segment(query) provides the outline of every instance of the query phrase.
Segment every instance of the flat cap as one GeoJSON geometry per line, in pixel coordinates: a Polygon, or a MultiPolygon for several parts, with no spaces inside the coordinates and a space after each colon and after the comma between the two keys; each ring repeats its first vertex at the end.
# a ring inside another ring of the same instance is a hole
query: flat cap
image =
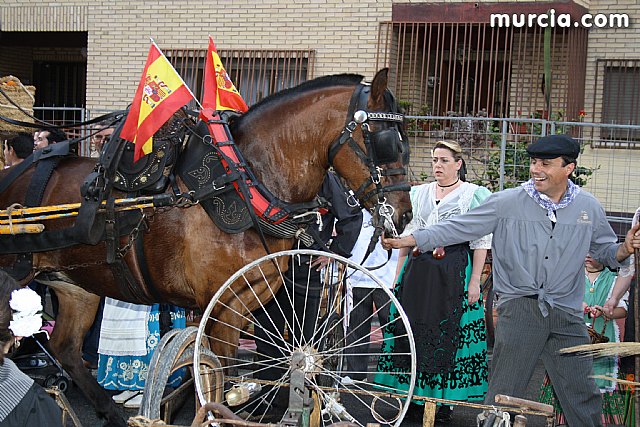
{"type": "Polygon", "coordinates": [[[530,157],[533,157],[543,159],[550,159],[558,157],[566,156],[576,160],[580,153],[580,146],[578,142],[570,136],[562,134],[555,134],[540,138],[535,142],[528,145],[526,149],[530,157]]]}

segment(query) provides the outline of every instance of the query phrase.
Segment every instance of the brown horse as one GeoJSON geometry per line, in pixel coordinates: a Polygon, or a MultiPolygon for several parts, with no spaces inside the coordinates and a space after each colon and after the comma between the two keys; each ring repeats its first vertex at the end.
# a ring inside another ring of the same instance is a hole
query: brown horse
{"type": "MultiPolygon", "coordinates": [[[[360,83],[362,76],[340,75],[319,78],[265,99],[232,124],[233,138],[258,179],[279,199],[294,203],[309,201],[316,195],[331,164],[351,187],[371,196],[361,202],[370,209],[383,202],[383,195],[373,192],[372,171],[401,170],[409,159],[401,153],[372,169],[365,163],[367,151],[361,127],[371,130],[372,135],[390,125],[384,121],[384,114],[378,114],[378,121],[367,121],[362,112],[352,130],[354,144],[340,139],[347,122],[354,120],[348,113],[352,95],[360,83]]],[[[186,307],[205,308],[215,292],[235,271],[267,253],[254,229],[238,234],[227,234],[218,229],[199,205],[183,209],[175,208],[154,211],[148,223],[148,230],[142,237],[151,277],[156,286],[161,302],[186,307]]],[[[123,417],[109,396],[82,365],[81,350],[83,339],[95,316],[100,296],[129,300],[119,289],[105,261],[105,243],[93,246],[79,245],[67,249],[34,254],[34,271],[55,270],[63,272],[74,285],[58,281],[52,284],[59,299],[60,307],[49,345],[64,368],[92,402],[100,415],[107,418],[107,425],[124,425],[123,417]]],[[[44,195],[42,206],[80,202],[79,186],[95,166],[94,160],[82,158],[64,158],[53,173],[44,195]]],[[[377,73],[371,85],[366,110],[372,114],[393,112],[395,101],[387,89],[387,69],[377,73]]],[[[383,193],[387,203],[395,208],[391,218],[395,228],[402,231],[410,205],[407,191],[383,193]]],[[[34,168],[32,167],[0,195],[0,208],[5,209],[13,203],[22,203],[34,168]]],[[[270,251],[290,250],[294,241],[265,236],[270,251]]],[[[380,174],[382,186],[405,181],[404,173],[380,174]]],[[[237,342],[238,334],[221,328],[212,332],[216,336],[227,334],[226,342],[237,342]]],[[[56,220],[47,225],[47,229],[69,226],[69,220],[56,220]]],[[[15,256],[0,256],[0,265],[9,265],[15,256]]],[[[124,259],[132,266],[136,261],[130,251],[124,259]]],[[[234,350],[215,348],[216,353],[234,350]]],[[[7,173],[0,172],[0,181],[7,173]]],[[[182,191],[187,188],[179,182],[182,191]]]]}

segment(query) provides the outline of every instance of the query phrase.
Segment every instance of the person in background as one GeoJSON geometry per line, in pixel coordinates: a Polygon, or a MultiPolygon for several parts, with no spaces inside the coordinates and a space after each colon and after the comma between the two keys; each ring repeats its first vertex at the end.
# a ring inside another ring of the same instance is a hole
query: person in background
{"type": "Polygon", "coordinates": [[[91,157],[99,157],[100,154],[104,146],[110,139],[115,129],[110,123],[100,123],[100,130],[91,137],[91,141],[92,145],[91,150],[91,157]]]}
{"type": "MultiPolygon", "coordinates": [[[[480,289],[480,281],[488,250],[491,246],[491,234],[487,233],[447,247],[411,254],[409,246],[400,249],[395,293],[410,321],[416,344],[417,372],[414,395],[460,401],[478,401],[484,398],[487,388],[488,374],[486,332],[480,289]]],[[[432,151],[432,170],[436,182],[414,186],[411,192],[413,218],[405,231],[405,235],[472,210],[481,204],[491,194],[488,189],[465,181],[466,170],[460,146],[456,141],[437,141],[432,151]]],[[[392,358],[385,357],[384,353],[391,349],[388,343],[383,348],[375,381],[383,385],[407,389],[405,378],[388,374],[400,368],[392,358]]],[[[436,415],[438,422],[449,422],[452,418],[453,406],[441,405],[436,415]]],[[[424,406],[413,403],[408,414],[415,418],[421,418],[424,406]]],[[[397,328],[393,335],[385,330],[385,338],[404,334],[404,329],[397,328]]]]}
{"type": "MultiPolygon", "coordinates": [[[[46,128],[38,130],[34,134],[34,151],[37,150],[43,149],[51,144],[64,141],[67,139],[65,132],[56,128],[46,128]]],[[[40,295],[44,303],[46,300],[47,289],[50,295],[52,314],[53,317],[57,316],[58,310],[58,300],[53,290],[33,279],[28,286],[36,291],[40,295]]]]}
{"type": "MultiPolygon", "coordinates": [[[[185,310],[174,306],[154,304],[153,306],[134,304],[110,298],[105,298],[102,323],[99,337],[97,379],[99,384],[106,389],[121,391],[112,397],[116,403],[124,403],[125,408],[138,408],[142,400],[142,395],[149,372],[149,363],[162,335],[171,328],[182,328],[186,327],[185,310]]],[[[184,375],[184,370],[179,370],[170,377],[167,386],[178,387],[184,375]]]]}
{"type": "Polygon", "coordinates": [[[59,129],[53,128],[47,128],[37,131],[34,135],[34,150],[42,149],[48,146],[48,145],[63,141],[67,139],[65,132],[59,129]]]}
{"type": "MultiPolygon", "coordinates": [[[[83,342],[83,360],[84,366],[90,369],[97,369],[99,339],[104,307],[104,297],[102,297],[97,311],[95,320],[87,333],[83,342]]],[[[109,140],[114,131],[114,129],[110,122],[102,122],[99,126],[100,130],[91,137],[91,157],[99,157],[103,147],[109,140]]]]}
{"type": "MultiPolygon", "coordinates": [[[[370,277],[357,271],[349,270],[347,282],[348,289],[352,297],[352,307],[349,314],[349,321],[346,334],[346,342],[345,357],[347,364],[347,375],[343,377],[342,383],[346,385],[355,381],[365,381],[367,377],[369,358],[366,354],[369,350],[369,339],[365,339],[371,331],[371,326],[374,316],[378,317],[380,325],[387,325],[389,320],[389,297],[370,277]]],[[[393,288],[393,278],[395,274],[398,257],[398,250],[393,250],[390,257],[378,241],[374,248],[365,261],[364,257],[366,253],[375,229],[371,223],[372,216],[366,209],[362,209],[363,223],[359,237],[352,251],[351,261],[360,264],[364,260],[363,266],[369,268],[380,267],[370,271],[373,275],[389,288],[393,288]]]]}
{"type": "Polygon", "coordinates": [[[422,252],[430,251],[440,245],[450,245],[472,240],[493,232],[492,248],[493,284],[498,300],[498,317],[490,380],[484,404],[493,405],[497,394],[523,398],[537,363],[541,358],[553,384],[569,425],[582,427],[601,426],[601,396],[592,377],[592,359],[583,357],[560,354],[559,349],[590,343],[583,319],[584,281],[584,259],[589,252],[600,262],[613,268],[627,265],[629,256],[640,247],[640,226],[634,226],[627,233],[623,243],[617,243],[618,239],[607,220],[605,212],[596,198],[573,183],[569,178],[575,170],[580,148],[579,143],[569,136],[555,134],[542,137],[527,146],[530,162],[531,179],[519,187],[494,193],[476,208],[437,224],[413,231],[410,235],[395,239],[383,237],[383,248],[417,247],[422,252]]]}
{"type": "Polygon", "coordinates": [[[5,142],[4,149],[5,167],[10,167],[19,164],[33,152],[33,143],[29,134],[25,133],[18,133],[17,135],[5,142]]]}
{"type": "MultiPolygon", "coordinates": [[[[312,339],[319,309],[320,293],[323,288],[321,280],[321,270],[330,263],[329,257],[319,256],[300,255],[292,258],[285,274],[285,282],[273,299],[266,303],[263,309],[253,312],[258,324],[263,326],[255,328],[256,342],[256,353],[265,360],[273,360],[283,356],[282,349],[287,348],[287,344],[275,337],[284,337],[286,319],[291,319],[294,312],[301,323],[302,333],[296,339],[304,343],[312,339]],[[298,278],[295,284],[292,278],[298,278]],[[299,278],[305,278],[302,284],[299,278]],[[293,304],[289,298],[292,294],[293,304]]],[[[308,249],[325,250],[327,243],[330,251],[345,257],[351,256],[351,251],[357,240],[362,224],[362,215],[359,207],[349,206],[347,191],[336,174],[329,172],[325,177],[318,195],[329,202],[328,212],[322,216],[323,228],[319,231],[318,224],[314,223],[309,226],[315,228],[315,233],[322,241],[313,243],[308,249]]],[[[266,380],[277,380],[284,374],[283,370],[278,368],[261,369],[260,378],[266,380]]],[[[288,397],[281,394],[275,403],[281,411],[286,408],[288,397]]],[[[269,392],[269,387],[263,387],[263,394],[269,392]]],[[[296,335],[301,332],[296,328],[296,335]]],[[[293,334],[288,334],[290,341],[293,334]]]]}
{"type": "Polygon", "coordinates": [[[62,413],[55,401],[32,379],[18,369],[12,360],[5,357],[13,347],[19,346],[20,339],[25,336],[30,336],[37,332],[42,325],[41,311],[42,307],[40,298],[35,292],[28,288],[20,289],[14,279],[0,269],[0,427],[47,426],[55,427],[62,426],[62,413]]]}
{"type": "MultiPolygon", "coordinates": [[[[605,266],[588,255],[585,260],[585,295],[583,305],[585,323],[592,326],[595,331],[606,336],[609,342],[620,342],[620,335],[618,325],[613,319],[624,319],[627,315],[627,302],[628,294],[619,301],[617,305],[610,314],[604,315],[603,306],[611,297],[614,286],[628,287],[632,277],[619,277],[605,266]]],[[[602,420],[603,424],[623,425],[624,421],[625,405],[623,396],[617,388],[616,383],[605,379],[596,378],[595,381],[602,395],[602,420]]],[[[554,406],[556,414],[556,425],[566,425],[567,423],[548,375],[546,375],[541,390],[540,401],[554,406]]],[[[618,379],[619,371],[619,357],[603,357],[594,359],[593,366],[594,374],[618,379]]]]}
{"type": "MultiPolygon", "coordinates": [[[[637,321],[633,313],[635,313],[635,298],[636,286],[629,286],[637,279],[635,266],[636,262],[634,253],[630,257],[630,265],[619,269],[618,274],[618,278],[626,280],[616,280],[610,297],[604,305],[603,310],[605,315],[611,316],[616,308],[627,292],[628,294],[628,312],[632,315],[627,315],[623,327],[624,331],[621,340],[627,342],[636,342],[636,337],[635,330],[637,321]]],[[[634,386],[626,386],[624,391],[625,399],[625,420],[624,425],[629,426],[635,426],[635,395],[636,391],[634,386]]],[[[620,367],[621,377],[630,381],[636,381],[635,374],[636,370],[634,357],[623,357],[620,361],[620,367]]],[[[638,208],[632,220],[632,228],[640,223],[640,208],[638,208]]]]}

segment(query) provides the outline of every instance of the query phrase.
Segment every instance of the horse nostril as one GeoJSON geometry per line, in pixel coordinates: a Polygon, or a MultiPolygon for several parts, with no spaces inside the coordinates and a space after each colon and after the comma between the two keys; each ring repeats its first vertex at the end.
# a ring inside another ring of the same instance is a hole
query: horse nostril
{"type": "Polygon", "coordinates": [[[412,219],[413,216],[412,211],[407,211],[402,215],[401,222],[401,227],[403,231],[406,227],[412,219]]]}

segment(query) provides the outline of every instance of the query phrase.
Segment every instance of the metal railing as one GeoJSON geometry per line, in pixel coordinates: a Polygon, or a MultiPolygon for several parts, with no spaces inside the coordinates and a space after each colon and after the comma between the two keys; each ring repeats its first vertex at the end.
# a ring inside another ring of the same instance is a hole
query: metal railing
{"type": "Polygon", "coordinates": [[[574,177],[576,182],[598,198],[607,212],[610,222],[621,225],[619,234],[627,229],[633,213],[640,205],[640,192],[637,187],[640,182],[640,171],[636,166],[640,161],[640,142],[633,138],[640,130],[640,126],[576,122],[551,121],[542,119],[519,118],[457,117],[453,114],[449,116],[407,116],[408,134],[411,146],[410,179],[414,181],[433,181],[431,170],[431,149],[439,139],[452,139],[461,144],[468,171],[467,180],[486,186],[493,191],[517,186],[529,178],[529,159],[526,153],[526,145],[547,134],[568,133],[580,142],[582,150],[574,177]],[[625,140],[620,135],[628,135],[625,140]],[[617,138],[606,137],[613,135],[617,138]]]}
{"type": "MultiPolygon", "coordinates": [[[[534,118],[512,118],[460,117],[452,112],[447,116],[407,116],[407,128],[411,149],[411,163],[409,167],[409,179],[414,182],[431,181],[431,150],[437,140],[451,139],[461,143],[468,170],[467,179],[485,186],[494,191],[516,186],[529,179],[529,159],[525,152],[526,145],[547,134],[568,133],[579,141],[582,147],[582,153],[579,158],[576,176],[577,183],[596,196],[604,207],[612,224],[621,224],[617,231],[620,235],[628,228],[632,215],[640,204],[640,192],[637,187],[640,182],[640,169],[635,165],[640,164],[640,142],[633,137],[640,134],[640,126],[577,122],[552,121],[534,118]]],[[[105,110],[93,110],[65,107],[35,107],[37,118],[56,124],[69,125],[87,120],[109,112],[105,110]]],[[[89,136],[98,129],[98,124],[70,130],[69,136],[86,138],[81,144],[80,155],[90,156],[92,152],[89,136]]]]}

